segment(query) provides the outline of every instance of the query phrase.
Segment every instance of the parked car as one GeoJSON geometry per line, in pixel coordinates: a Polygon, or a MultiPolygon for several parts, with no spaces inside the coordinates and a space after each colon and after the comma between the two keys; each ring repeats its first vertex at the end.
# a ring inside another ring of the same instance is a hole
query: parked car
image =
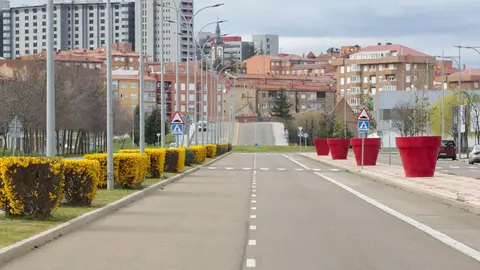
{"type": "Polygon", "coordinates": [[[456,146],[454,141],[452,140],[442,140],[437,159],[443,158],[441,159],[451,158],[452,160],[456,160],[456,146]]]}
{"type": "Polygon", "coordinates": [[[197,123],[198,129],[199,132],[203,131],[207,131],[208,123],[207,121],[200,121],[197,123]]]}
{"type": "Polygon", "coordinates": [[[471,151],[469,155],[469,164],[480,163],[480,145],[476,145],[471,151]]]}

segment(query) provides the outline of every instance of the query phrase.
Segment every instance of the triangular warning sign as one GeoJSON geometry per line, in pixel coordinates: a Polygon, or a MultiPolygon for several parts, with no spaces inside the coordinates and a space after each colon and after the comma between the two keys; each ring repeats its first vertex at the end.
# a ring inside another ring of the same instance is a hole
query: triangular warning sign
{"type": "Polygon", "coordinates": [[[184,124],[184,120],[183,119],[178,111],[176,111],[173,116],[170,123],[173,124],[184,124]]]}
{"type": "Polygon", "coordinates": [[[357,120],[362,121],[370,121],[371,119],[371,118],[368,113],[366,109],[364,107],[359,114],[357,118],[357,120]]]}
{"type": "Polygon", "coordinates": [[[359,130],[367,130],[369,129],[367,125],[367,122],[363,121],[361,122],[360,123],[359,130]]]}

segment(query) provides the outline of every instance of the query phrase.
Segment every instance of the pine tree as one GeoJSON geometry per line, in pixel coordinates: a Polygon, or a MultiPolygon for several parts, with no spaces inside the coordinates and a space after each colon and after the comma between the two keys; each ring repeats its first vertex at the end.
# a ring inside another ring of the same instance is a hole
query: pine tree
{"type": "MultiPolygon", "coordinates": [[[[158,140],[157,133],[161,133],[161,109],[154,109],[151,114],[148,115],[145,120],[145,144],[156,144],[158,140]]],[[[135,124],[134,128],[135,134],[135,141],[134,141],[137,146],[139,145],[139,107],[137,106],[135,110],[135,124]]],[[[170,121],[166,120],[165,125],[165,137],[169,132],[169,122],[170,121]]]]}
{"type": "Polygon", "coordinates": [[[294,105],[288,100],[288,96],[283,88],[282,88],[278,94],[273,107],[270,111],[271,116],[279,117],[285,120],[288,120],[292,118],[291,109],[291,107],[294,105]]]}

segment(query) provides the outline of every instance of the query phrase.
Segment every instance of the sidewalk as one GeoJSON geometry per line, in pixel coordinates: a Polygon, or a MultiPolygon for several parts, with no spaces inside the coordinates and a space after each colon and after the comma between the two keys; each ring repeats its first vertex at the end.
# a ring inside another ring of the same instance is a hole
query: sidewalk
{"type": "Polygon", "coordinates": [[[402,166],[377,163],[377,166],[365,166],[363,171],[356,164],[355,159],[351,158],[346,160],[332,160],[330,156],[317,156],[316,153],[300,153],[300,155],[327,165],[347,170],[347,172],[361,176],[415,193],[428,196],[443,203],[469,211],[476,214],[480,214],[480,180],[459,176],[440,173],[436,172],[434,178],[406,178],[402,166]]]}

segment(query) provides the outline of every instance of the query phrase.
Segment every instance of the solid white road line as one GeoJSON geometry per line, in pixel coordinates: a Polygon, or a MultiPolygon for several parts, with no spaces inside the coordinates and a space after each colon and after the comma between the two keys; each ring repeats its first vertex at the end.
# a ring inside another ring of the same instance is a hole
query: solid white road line
{"type": "Polygon", "coordinates": [[[246,267],[249,268],[254,268],[256,267],[256,263],[255,259],[247,259],[246,262],[246,267]]]}
{"type": "Polygon", "coordinates": [[[296,164],[307,170],[310,170],[310,168],[304,165],[288,156],[284,154],[281,155],[283,156],[291,161],[296,164]]]}
{"type": "Polygon", "coordinates": [[[422,231],[445,244],[458,251],[480,262],[480,252],[450,237],[424,224],[401,213],[351,188],[350,187],[320,173],[315,173],[315,174],[332,183],[342,188],[350,193],[372,205],[389,214],[401,220],[417,229],[422,231]]]}
{"type": "Polygon", "coordinates": [[[256,240],[249,240],[248,245],[252,246],[256,246],[256,240]]]}

